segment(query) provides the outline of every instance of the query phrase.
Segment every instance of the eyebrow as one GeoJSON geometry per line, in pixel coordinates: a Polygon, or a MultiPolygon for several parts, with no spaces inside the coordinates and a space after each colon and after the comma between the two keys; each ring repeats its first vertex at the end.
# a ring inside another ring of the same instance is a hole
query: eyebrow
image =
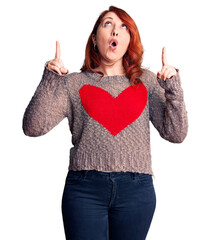
{"type": "Polygon", "coordinates": [[[107,17],[103,19],[102,22],[104,22],[104,20],[108,18],[113,20],[113,18],[111,17],[107,17]]]}

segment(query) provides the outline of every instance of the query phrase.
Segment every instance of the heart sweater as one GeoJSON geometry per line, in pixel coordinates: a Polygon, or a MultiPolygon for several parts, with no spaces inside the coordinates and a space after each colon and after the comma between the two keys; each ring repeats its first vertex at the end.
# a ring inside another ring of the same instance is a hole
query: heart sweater
{"type": "Polygon", "coordinates": [[[154,73],[145,68],[140,78],[142,82],[133,86],[125,75],[106,76],[101,78],[100,74],[89,71],[68,73],[64,75],[59,75],[58,73],[48,69],[46,61],[42,78],[34,94],[25,111],[23,119],[23,130],[26,136],[37,137],[47,133],[66,117],[68,118],[69,128],[72,135],[72,146],[70,149],[68,169],[76,171],[85,170],[136,172],[153,175],[151,160],[150,137],[150,121],[157,130],[162,138],[174,143],[181,143],[187,135],[188,125],[187,113],[184,101],[184,97],[179,72],[176,68],[177,74],[169,79],[164,80],[157,77],[154,73]]]}

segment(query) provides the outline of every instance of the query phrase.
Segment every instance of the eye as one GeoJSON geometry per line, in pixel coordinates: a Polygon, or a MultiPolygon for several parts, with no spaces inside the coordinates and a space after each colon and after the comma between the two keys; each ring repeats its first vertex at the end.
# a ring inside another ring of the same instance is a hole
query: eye
{"type": "Polygon", "coordinates": [[[126,24],[122,24],[122,27],[126,29],[128,29],[126,24]]]}
{"type": "Polygon", "coordinates": [[[109,25],[107,24],[112,24],[110,23],[112,22],[109,21],[105,22],[104,26],[109,25]]]}

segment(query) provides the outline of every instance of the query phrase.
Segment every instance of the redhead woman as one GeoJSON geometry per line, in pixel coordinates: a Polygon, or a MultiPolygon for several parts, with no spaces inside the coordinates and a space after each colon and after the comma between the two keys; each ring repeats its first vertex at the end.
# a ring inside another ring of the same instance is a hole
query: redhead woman
{"type": "Polygon", "coordinates": [[[112,6],[107,10],[102,12],[96,22],[87,42],[85,60],[80,72],[69,72],[61,60],[60,43],[56,41],[56,53],[55,58],[45,63],[42,79],[26,109],[23,119],[23,131],[27,136],[36,137],[46,134],[67,116],[72,139],[72,147],[70,148],[69,163],[62,199],[62,212],[65,235],[67,240],[145,240],[149,230],[156,206],[156,196],[152,178],[154,174],[151,167],[150,135],[149,122],[151,121],[161,137],[173,143],[182,143],[187,134],[188,122],[179,70],[167,63],[165,47],[162,52],[162,69],[155,74],[142,66],[143,48],[137,26],[131,17],[122,9],[112,6]]]}

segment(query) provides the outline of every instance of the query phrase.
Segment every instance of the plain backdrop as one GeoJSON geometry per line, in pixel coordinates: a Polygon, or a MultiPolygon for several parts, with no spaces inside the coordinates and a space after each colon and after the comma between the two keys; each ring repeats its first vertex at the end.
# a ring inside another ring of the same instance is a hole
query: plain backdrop
{"type": "Polygon", "coordinates": [[[210,69],[211,44],[210,24],[211,20],[209,1],[162,0],[134,1],[98,1],[66,0],[54,1],[32,1],[20,0],[14,1],[2,2],[0,8],[1,35],[0,42],[1,93],[0,98],[0,134],[1,138],[0,163],[0,239],[42,240],[51,239],[60,240],[65,239],[61,210],[61,201],[69,160],[69,150],[72,146],[67,118],[44,136],[34,138],[25,136],[22,130],[22,120],[24,112],[42,77],[45,62],[54,58],[56,47],[56,40],[60,41],[61,51],[61,58],[70,72],[79,72],[84,60],[85,48],[89,35],[100,13],[111,5],[124,9],[135,21],[138,27],[144,48],[143,66],[148,67],[155,73],[162,68],[161,56],[162,47],[166,45],[166,50],[168,63],[180,69],[180,73],[189,121],[188,135],[182,144],[171,143],[161,138],[156,129],[151,125],[151,139],[152,165],[155,176],[154,183],[157,199],[156,209],[147,238],[149,240],[200,240],[211,240],[210,224],[211,204],[210,183],[210,163],[211,159],[210,148],[211,121],[210,106],[211,88],[210,69]]]}

